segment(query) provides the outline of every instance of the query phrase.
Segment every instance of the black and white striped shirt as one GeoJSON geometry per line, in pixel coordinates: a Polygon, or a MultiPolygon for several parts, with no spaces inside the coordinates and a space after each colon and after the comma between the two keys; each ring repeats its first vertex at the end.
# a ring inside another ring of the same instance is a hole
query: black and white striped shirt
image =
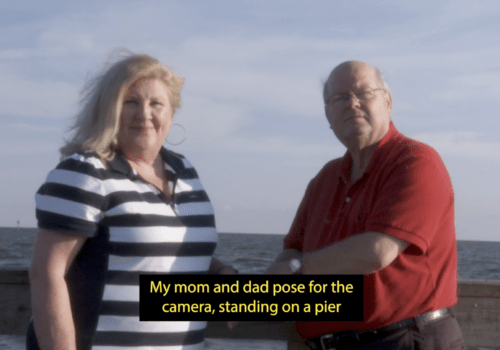
{"type": "Polygon", "coordinates": [[[105,166],[98,156],[90,153],[72,155],[65,158],[48,176],[36,195],[36,208],[38,227],[89,237],[71,268],[67,279],[80,349],[106,350],[132,348],[148,349],[191,350],[203,348],[203,333],[207,322],[139,322],[139,275],[144,273],[173,274],[207,274],[217,239],[213,208],[194,168],[184,157],[163,148],[160,153],[164,161],[173,196],[172,202],[157,188],[143,180],[120,154],[105,166]]]}

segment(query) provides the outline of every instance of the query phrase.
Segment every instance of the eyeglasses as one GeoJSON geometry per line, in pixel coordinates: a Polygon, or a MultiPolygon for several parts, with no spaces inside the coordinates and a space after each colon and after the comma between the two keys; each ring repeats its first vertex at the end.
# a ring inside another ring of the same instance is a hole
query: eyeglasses
{"type": "Polygon", "coordinates": [[[344,105],[350,101],[351,96],[355,97],[359,102],[366,102],[372,99],[375,95],[375,91],[380,90],[386,91],[382,88],[377,88],[375,89],[364,90],[356,93],[340,93],[332,95],[326,102],[325,105],[334,107],[335,106],[339,106],[344,105]]]}

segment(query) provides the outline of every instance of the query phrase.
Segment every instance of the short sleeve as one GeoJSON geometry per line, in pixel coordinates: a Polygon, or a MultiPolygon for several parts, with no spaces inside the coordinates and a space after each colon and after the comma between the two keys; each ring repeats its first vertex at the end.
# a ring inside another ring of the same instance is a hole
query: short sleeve
{"type": "Polygon", "coordinates": [[[88,237],[94,236],[99,222],[103,216],[103,207],[105,203],[105,196],[102,175],[106,170],[99,158],[75,154],[64,158],[56,168],[49,173],[44,184],[39,189],[35,196],[36,206],[36,215],[38,222],[38,227],[88,237]]]}
{"type": "Polygon", "coordinates": [[[304,232],[307,224],[307,209],[309,206],[309,201],[314,187],[317,180],[315,178],[311,180],[307,188],[304,196],[300,204],[295,217],[293,221],[290,229],[284,240],[284,249],[295,249],[303,251],[304,236],[304,232]]]}
{"type": "Polygon", "coordinates": [[[387,170],[388,175],[383,183],[382,188],[367,223],[367,231],[374,231],[388,234],[406,241],[417,246],[422,253],[426,252],[429,244],[437,234],[446,232],[454,229],[454,196],[450,178],[444,164],[436,151],[428,146],[422,144],[407,155],[399,158],[394,167],[387,170]]]}

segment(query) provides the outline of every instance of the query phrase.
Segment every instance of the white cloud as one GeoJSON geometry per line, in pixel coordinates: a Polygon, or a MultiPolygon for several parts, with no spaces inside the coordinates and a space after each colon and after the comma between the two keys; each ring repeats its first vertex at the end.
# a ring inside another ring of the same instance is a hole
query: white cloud
{"type": "Polygon", "coordinates": [[[393,95],[393,109],[392,114],[395,115],[399,115],[409,111],[412,111],[416,109],[415,105],[411,102],[410,101],[412,100],[403,101],[405,100],[395,100],[393,95]]]}
{"type": "Polygon", "coordinates": [[[182,106],[176,113],[174,122],[183,125],[187,131],[187,137],[197,140],[205,140],[211,138],[220,138],[228,135],[238,130],[248,124],[249,120],[245,117],[245,113],[244,109],[238,106],[223,102],[216,102],[207,98],[196,96],[187,96],[182,102],[182,106]]]}
{"type": "Polygon", "coordinates": [[[44,48],[44,52],[48,49],[54,53],[61,54],[70,52],[91,50],[94,46],[92,38],[90,34],[73,30],[66,30],[71,27],[68,22],[68,26],[64,26],[64,31],[61,31],[61,28],[51,28],[41,33],[38,40],[39,41],[38,45],[44,48]]]}
{"type": "Polygon", "coordinates": [[[32,81],[12,75],[0,73],[0,114],[44,117],[53,118],[66,118],[75,113],[75,109],[78,96],[78,89],[74,86],[70,84],[58,81],[32,81]]]}
{"type": "Polygon", "coordinates": [[[20,49],[8,49],[0,50],[0,59],[5,60],[12,60],[30,58],[36,56],[39,51],[40,50],[38,50],[34,48],[24,48],[20,49]]]}
{"type": "Polygon", "coordinates": [[[498,83],[500,79],[500,71],[490,71],[486,73],[476,73],[458,76],[450,80],[450,86],[448,90],[435,92],[433,97],[434,99],[449,102],[478,101],[486,99],[489,99],[497,101],[500,99],[500,86],[498,83]]]}
{"type": "Polygon", "coordinates": [[[282,157],[294,157],[300,161],[299,159],[305,157],[331,156],[332,154],[343,155],[346,149],[339,143],[334,145],[326,143],[317,143],[316,140],[307,140],[307,143],[303,140],[299,140],[290,136],[269,136],[265,137],[251,136],[239,136],[229,138],[228,143],[232,152],[244,154],[271,154],[282,157]]]}
{"type": "Polygon", "coordinates": [[[13,124],[7,124],[2,126],[6,129],[11,128],[21,132],[25,131],[34,132],[45,132],[61,134],[63,130],[63,126],[57,127],[49,126],[37,125],[21,123],[17,123],[13,124]]]}
{"type": "MultiPolygon", "coordinates": [[[[197,36],[189,38],[184,42],[181,48],[182,54],[189,58],[198,58],[200,62],[223,63],[227,62],[244,64],[244,63],[266,59],[271,59],[271,61],[282,58],[285,65],[287,60],[294,60],[294,57],[290,57],[290,54],[296,55],[298,51],[306,54],[313,52],[331,53],[343,49],[356,49],[371,50],[376,49],[379,42],[375,39],[368,39],[350,40],[342,37],[325,39],[293,35],[277,35],[273,34],[254,37],[239,33],[241,34],[223,35],[214,37],[202,36],[197,36]]],[[[297,67],[297,73],[301,71],[301,67],[297,67]]]]}
{"type": "Polygon", "coordinates": [[[45,30],[39,33],[37,38],[37,42],[34,46],[30,47],[0,50],[0,59],[5,60],[30,59],[44,57],[58,57],[79,52],[91,51],[94,47],[91,35],[87,33],[76,31],[67,25],[62,28],[53,28],[45,30]]]}
{"type": "Polygon", "coordinates": [[[56,153],[60,146],[61,146],[60,142],[53,141],[49,141],[37,140],[33,141],[28,139],[19,139],[21,138],[13,139],[3,138],[0,143],[0,156],[15,156],[32,155],[51,154],[56,153]]]}
{"type": "Polygon", "coordinates": [[[289,114],[307,116],[322,114],[323,110],[321,96],[321,85],[316,77],[308,78],[297,76],[289,76],[277,74],[269,74],[256,70],[249,69],[239,70],[234,67],[222,67],[194,66],[189,72],[186,82],[186,92],[210,97],[231,104],[242,106],[256,110],[278,111],[289,114]]]}
{"type": "Polygon", "coordinates": [[[490,142],[485,140],[480,133],[469,131],[447,131],[443,132],[433,132],[417,134],[412,136],[415,139],[428,144],[435,148],[442,156],[450,156],[472,158],[478,158],[493,161],[500,161],[500,142],[490,142]]]}

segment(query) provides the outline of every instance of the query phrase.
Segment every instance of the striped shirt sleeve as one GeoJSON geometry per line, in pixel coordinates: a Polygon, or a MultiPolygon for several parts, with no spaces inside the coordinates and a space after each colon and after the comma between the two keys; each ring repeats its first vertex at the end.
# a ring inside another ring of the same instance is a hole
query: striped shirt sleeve
{"type": "Polygon", "coordinates": [[[44,184],[40,188],[35,196],[36,206],[36,214],[39,228],[65,232],[81,236],[90,237],[94,236],[97,231],[97,226],[103,215],[103,207],[105,203],[105,196],[103,186],[102,175],[106,170],[99,158],[74,154],[63,159],[56,168],[49,173],[44,184]]]}

